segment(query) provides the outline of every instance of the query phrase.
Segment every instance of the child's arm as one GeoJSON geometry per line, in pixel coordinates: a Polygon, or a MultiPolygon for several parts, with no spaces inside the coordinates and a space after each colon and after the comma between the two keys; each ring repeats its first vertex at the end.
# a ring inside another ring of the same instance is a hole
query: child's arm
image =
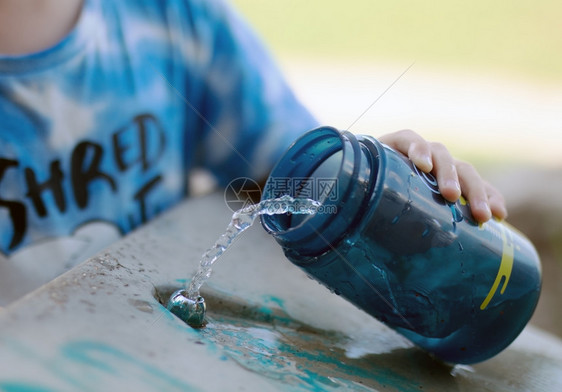
{"type": "Polygon", "coordinates": [[[508,216],[503,197],[499,191],[481,178],[477,171],[471,164],[454,159],[445,146],[440,143],[428,142],[416,133],[410,130],[397,131],[377,138],[382,142],[408,156],[422,171],[435,173],[441,193],[448,200],[454,202],[460,197],[461,193],[466,197],[470,205],[472,214],[477,221],[484,222],[490,219],[492,215],[503,220],[508,216]]]}

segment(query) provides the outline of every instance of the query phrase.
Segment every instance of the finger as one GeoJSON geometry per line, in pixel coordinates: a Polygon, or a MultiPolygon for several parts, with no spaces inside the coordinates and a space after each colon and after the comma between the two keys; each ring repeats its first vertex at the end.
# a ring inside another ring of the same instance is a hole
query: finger
{"type": "Polygon", "coordinates": [[[487,182],[485,182],[486,191],[488,196],[488,200],[489,206],[491,210],[492,215],[496,217],[501,220],[507,219],[508,214],[503,195],[494,187],[487,182]]]}
{"type": "Polygon", "coordinates": [[[474,167],[468,163],[457,161],[456,165],[460,184],[462,192],[468,200],[471,210],[471,212],[476,221],[483,223],[490,219],[492,215],[490,208],[489,203],[486,185],[474,167]]]}
{"type": "Polygon", "coordinates": [[[430,172],[433,167],[433,162],[431,156],[431,150],[428,142],[415,132],[410,130],[403,130],[382,136],[378,140],[382,142],[405,155],[420,169],[425,172],[430,172]]]}
{"type": "Polygon", "coordinates": [[[461,190],[454,158],[451,155],[446,147],[440,143],[430,143],[432,153],[432,157],[434,165],[434,173],[436,176],[440,191],[444,198],[449,201],[454,202],[461,196],[461,190]]]}

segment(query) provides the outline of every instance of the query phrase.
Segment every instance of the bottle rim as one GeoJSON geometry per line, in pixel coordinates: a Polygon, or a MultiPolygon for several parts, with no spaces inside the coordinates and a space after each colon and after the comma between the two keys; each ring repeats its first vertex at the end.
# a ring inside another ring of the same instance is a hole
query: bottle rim
{"type": "Polygon", "coordinates": [[[275,184],[279,183],[278,179],[307,179],[320,180],[313,177],[315,172],[330,158],[341,152],[341,159],[334,176],[336,192],[321,199],[321,212],[294,220],[288,215],[263,215],[261,219],[264,229],[275,237],[278,243],[285,248],[302,255],[320,254],[332,248],[347,235],[364,209],[376,180],[372,181],[378,174],[378,164],[374,165],[363,145],[354,135],[348,132],[341,132],[331,127],[320,127],[306,133],[294,142],[280,159],[269,176],[262,196],[262,200],[278,197],[288,194],[293,197],[298,196],[294,188],[276,189],[275,184]]]}

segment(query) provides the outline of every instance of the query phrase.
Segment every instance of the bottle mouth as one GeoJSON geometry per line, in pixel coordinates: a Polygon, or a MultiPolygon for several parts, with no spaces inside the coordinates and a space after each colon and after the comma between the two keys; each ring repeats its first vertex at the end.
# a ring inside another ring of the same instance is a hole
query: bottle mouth
{"type": "Polygon", "coordinates": [[[350,132],[342,132],[330,127],[321,127],[308,132],[292,144],[273,169],[265,185],[262,200],[288,195],[294,198],[308,198],[318,201],[322,204],[313,215],[265,215],[261,217],[263,227],[288,251],[304,256],[318,255],[334,247],[341,239],[347,235],[368,200],[377,175],[378,162],[350,132]]]}

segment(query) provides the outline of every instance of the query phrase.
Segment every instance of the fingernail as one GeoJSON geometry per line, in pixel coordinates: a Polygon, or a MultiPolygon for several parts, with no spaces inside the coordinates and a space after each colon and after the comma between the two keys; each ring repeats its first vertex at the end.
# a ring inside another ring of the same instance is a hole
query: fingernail
{"type": "Polygon", "coordinates": [[[449,179],[450,180],[446,180],[444,186],[447,188],[455,189],[459,191],[460,191],[460,186],[459,182],[455,180],[449,179]]]}
{"type": "Polygon", "coordinates": [[[474,206],[475,208],[484,211],[490,218],[491,216],[491,211],[489,206],[487,202],[485,201],[477,201],[474,206]]]}
{"type": "Polygon", "coordinates": [[[507,211],[505,207],[500,207],[500,215],[502,220],[506,219],[508,215],[507,211]]]}
{"type": "Polygon", "coordinates": [[[433,168],[433,164],[432,160],[430,156],[424,155],[421,160],[428,169],[429,171],[433,168]]]}

